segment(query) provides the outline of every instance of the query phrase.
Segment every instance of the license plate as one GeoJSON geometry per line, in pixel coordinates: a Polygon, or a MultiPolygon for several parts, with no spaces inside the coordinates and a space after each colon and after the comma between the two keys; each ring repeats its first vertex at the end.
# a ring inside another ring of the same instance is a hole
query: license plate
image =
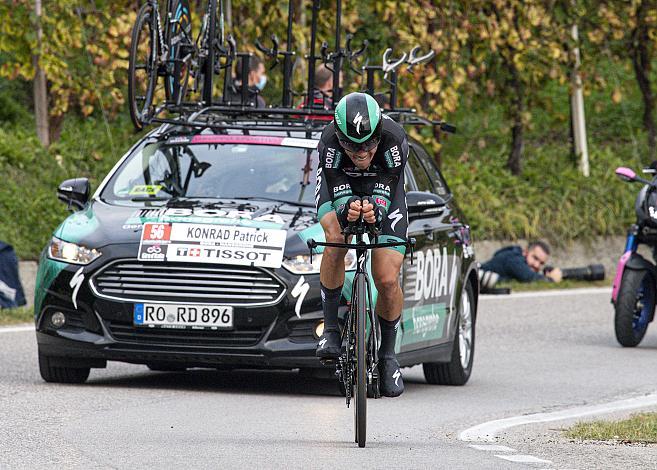
{"type": "Polygon", "coordinates": [[[233,306],[218,306],[175,304],[155,304],[137,303],[134,308],[134,325],[139,326],[173,328],[209,328],[213,329],[233,327],[233,306]]]}

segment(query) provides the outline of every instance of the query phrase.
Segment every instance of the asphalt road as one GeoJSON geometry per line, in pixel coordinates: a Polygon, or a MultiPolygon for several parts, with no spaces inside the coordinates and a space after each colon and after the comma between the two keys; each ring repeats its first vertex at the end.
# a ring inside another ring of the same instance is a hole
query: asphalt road
{"type": "Polygon", "coordinates": [[[333,381],[305,377],[293,372],[219,371],[195,370],[182,373],[155,373],[142,366],[111,363],[106,370],[93,370],[87,385],[47,385],[38,374],[35,339],[32,332],[0,332],[0,468],[376,468],[516,469],[521,468],[657,468],[657,447],[570,443],[558,431],[569,422],[521,426],[501,434],[495,444],[511,448],[475,448],[457,438],[462,430],[491,420],[636,397],[657,391],[657,328],[653,324],[639,349],[622,349],[613,337],[612,312],[608,292],[557,296],[482,299],[479,311],[474,371],[470,382],[462,388],[426,385],[421,368],[405,369],[406,393],[398,399],[368,400],[368,447],[360,450],[353,442],[353,413],[346,409],[333,381]],[[517,463],[504,459],[531,460],[523,455],[542,460],[535,463],[517,463]]]}

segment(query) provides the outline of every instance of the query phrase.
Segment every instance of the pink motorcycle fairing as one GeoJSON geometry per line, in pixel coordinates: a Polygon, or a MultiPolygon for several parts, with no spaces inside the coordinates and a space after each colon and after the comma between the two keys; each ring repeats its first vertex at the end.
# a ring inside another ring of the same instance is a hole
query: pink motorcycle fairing
{"type": "Polygon", "coordinates": [[[615,170],[615,174],[622,177],[626,178],[630,180],[634,180],[636,177],[636,173],[632,170],[630,168],[624,167],[619,167],[615,170]]]}
{"type": "Polygon", "coordinates": [[[621,257],[618,262],[617,269],[613,284],[612,295],[612,302],[617,302],[618,293],[621,283],[623,273],[625,267],[631,256],[633,252],[631,251],[626,251],[621,257]]]}

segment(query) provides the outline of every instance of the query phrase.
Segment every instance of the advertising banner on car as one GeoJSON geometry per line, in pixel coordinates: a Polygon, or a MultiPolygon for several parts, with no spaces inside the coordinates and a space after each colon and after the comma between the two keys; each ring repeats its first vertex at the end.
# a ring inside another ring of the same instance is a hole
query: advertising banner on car
{"type": "Polygon", "coordinates": [[[139,250],[138,259],[146,261],[174,261],[239,265],[277,268],[281,266],[286,238],[286,230],[267,229],[237,226],[226,226],[202,224],[172,223],[144,223],[139,250]]]}

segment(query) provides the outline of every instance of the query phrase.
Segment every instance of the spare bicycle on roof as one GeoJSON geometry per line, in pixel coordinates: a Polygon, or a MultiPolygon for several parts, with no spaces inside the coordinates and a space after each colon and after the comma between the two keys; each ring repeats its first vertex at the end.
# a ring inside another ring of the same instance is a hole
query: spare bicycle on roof
{"type": "Polygon", "coordinates": [[[455,132],[455,128],[441,121],[429,120],[418,115],[415,109],[398,107],[398,79],[404,65],[409,72],[415,66],[426,63],[435,57],[434,50],[422,55],[420,45],[394,59],[391,47],[383,51],[378,64],[370,64],[365,55],[369,45],[367,39],[356,45],[353,34],[346,34],[343,44],[341,23],[342,1],[336,0],[335,36],[332,50],[327,41],[323,40],[317,54],[318,19],[321,9],[320,0],[312,0],[310,47],[308,54],[301,59],[294,49],[292,30],[295,2],[289,1],[286,44],[282,51],[277,35],[270,35],[271,48],[256,39],[253,46],[270,61],[269,70],[280,69],[283,77],[279,100],[273,106],[259,107],[253,98],[260,90],[235,83],[248,84],[249,64],[253,52],[240,49],[234,37],[225,30],[223,0],[208,0],[205,6],[200,29],[195,35],[192,29],[192,14],[188,0],[167,0],[162,12],[158,0],[147,0],[140,10],[133,28],[129,59],[128,97],[130,116],[137,131],[151,124],[171,123],[188,126],[221,129],[229,122],[246,118],[311,130],[321,129],[333,114],[333,108],[342,95],[341,71],[349,70],[360,78],[362,91],[370,94],[385,93],[390,106],[383,111],[404,125],[433,125],[447,132],[455,132]],[[315,70],[319,61],[333,74],[332,100],[315,100],[315,70]],[[299,60],[306,60],[308,74],[303,91],[294,90],[295,62],[299,60]],[[237,63],[242,64],[233,77],[232,71],[237,63]],[[376,88],[377,81],[383,85],[382,91],[376,88]]]}

